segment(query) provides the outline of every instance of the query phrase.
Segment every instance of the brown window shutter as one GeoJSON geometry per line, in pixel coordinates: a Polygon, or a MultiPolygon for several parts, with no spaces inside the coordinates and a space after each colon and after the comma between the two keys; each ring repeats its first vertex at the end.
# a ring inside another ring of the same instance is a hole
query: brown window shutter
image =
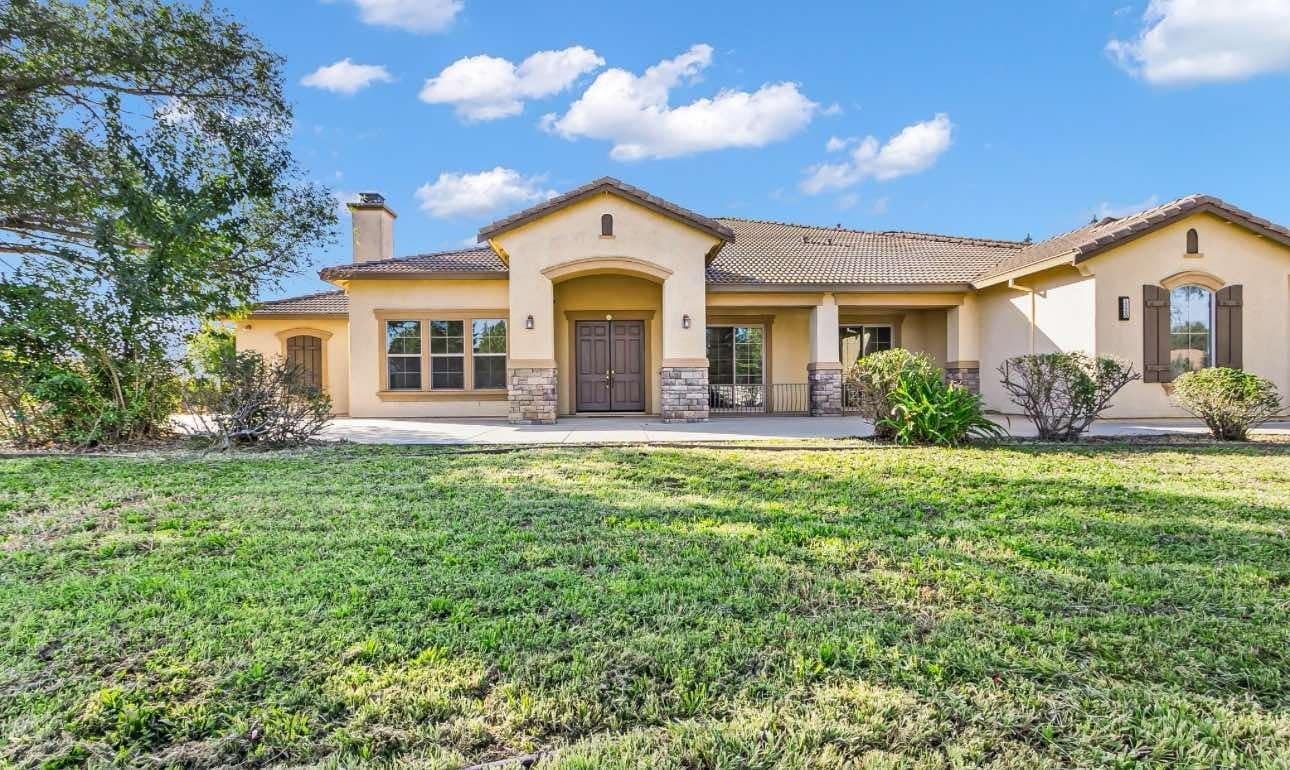
{"type": "Polygon", "coordinates": [[[1171,378],[1169,362],[1169,327],[1170,319],[1169,292],[1162,287],[1153,285],[1143,285],[1143,382],[1169,382],[1171,378]]]}
{"type": "Polygon", "coordinates": [[[1243,326],[1242,316],[1243,290],[1242,285],[1230,285],[1217,292],[1215,312],[1215,366],[1242,369],[1242,360],[1243,346],[1242,342],[1243,326]]]}

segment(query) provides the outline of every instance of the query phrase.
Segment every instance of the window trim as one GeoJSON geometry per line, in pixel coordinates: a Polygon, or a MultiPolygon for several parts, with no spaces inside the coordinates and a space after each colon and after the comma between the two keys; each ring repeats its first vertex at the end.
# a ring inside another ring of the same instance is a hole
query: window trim
{"type": "Polygon", "coordinates": [[[474,388],[472,323],[477,320],[503,320],[507,327],[506,350],[505,356],[509,367],[511,321],[509,310],[492,308],[478,309],[377,309],[373,311],[381,341],[378,359],[378,398],[393,401],[476,398],[483,400],[505,399],[508,388],[474,388]],[[417,389],[390,389],[387,357],[388,345],[385,340],[385,324],[390,321],[405,321],[421,322],[421,387],[417,389]],[[458,354],[431,354],[430,349],[430,321],[461,321],[463,325],[463,388],[432,388],[431,357],[457,357],[458,354]]]}
{"type": "Polygon", "coordinates": [[[275,337],[279,340],[281,357],[286,360],[288,356],[287,344],[289,339],[296,336],[313,336],[319,338],[321,342],[321,358],[320,365],[322,369],[321,378],[321,387],[324,392],[330,393],[328,352],[329,344],[333,332],[314,327],[292,327],[275,333],[275,337]]]}

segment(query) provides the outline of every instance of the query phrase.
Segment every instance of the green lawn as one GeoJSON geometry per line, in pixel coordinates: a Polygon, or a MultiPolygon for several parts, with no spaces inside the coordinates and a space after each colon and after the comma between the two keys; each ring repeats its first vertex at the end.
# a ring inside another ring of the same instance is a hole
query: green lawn
{"type": "Polygon", "coordinates": [[[364,765],[453,767],[544,750],[548,768],[997,767],[1290,767],[1290,446],[937,449],[886,448],[820,452],[629,448],[458,454],[429,449],[345,447],[289,454],[175,459],[9,459],[0,468],[0,765],[364,765]]]}

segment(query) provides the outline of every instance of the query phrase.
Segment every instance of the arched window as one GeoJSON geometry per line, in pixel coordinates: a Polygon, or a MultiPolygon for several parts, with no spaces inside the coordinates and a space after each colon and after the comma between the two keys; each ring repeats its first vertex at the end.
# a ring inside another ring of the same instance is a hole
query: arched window
{"type": "Polygon", "coordinates": [[[1191,254],[1199,254],[1198,239],[1198,234],[1195,228],[1188,230],[1186,236],[1186,253],[1191,254]]]}
{"type": "Polygon", "coordinates": [[[601,237],[611,237],[614,235],[613,228],[613,218],[612,214],[606,213],[601,216],[601,237]]]}
{"type": "Polygon", "coordinates": [[[1212,366],[1214,354],[1214,292],[1205,287],[1196,285],[1182,285],[1170,291],[1170,335],[1169,350],[1170,370],[1174,378],[1186,372],[1212,366]]]}

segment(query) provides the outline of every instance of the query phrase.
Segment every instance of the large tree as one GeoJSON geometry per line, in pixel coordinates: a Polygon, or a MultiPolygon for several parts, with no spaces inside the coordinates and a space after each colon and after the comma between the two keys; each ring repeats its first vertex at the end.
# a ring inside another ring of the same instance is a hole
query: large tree
{"type": "Polygon", "coordinates": [[[335,210],[328,190],[307,182],[288,150],[292,114],[283,93],[282,61],[233,19],[209,6],[159,0],[0,0],[0,356],[11,368],[25,366],[35,351],[55,349],[124,408],[122,379],[146,388],[160,360],[174,347],[174,333],[200,317],[233,310],[299,267],[308,252],[331,237],[335,210]],[[73,311],[31,314],[32,304],[73,311]]]}

